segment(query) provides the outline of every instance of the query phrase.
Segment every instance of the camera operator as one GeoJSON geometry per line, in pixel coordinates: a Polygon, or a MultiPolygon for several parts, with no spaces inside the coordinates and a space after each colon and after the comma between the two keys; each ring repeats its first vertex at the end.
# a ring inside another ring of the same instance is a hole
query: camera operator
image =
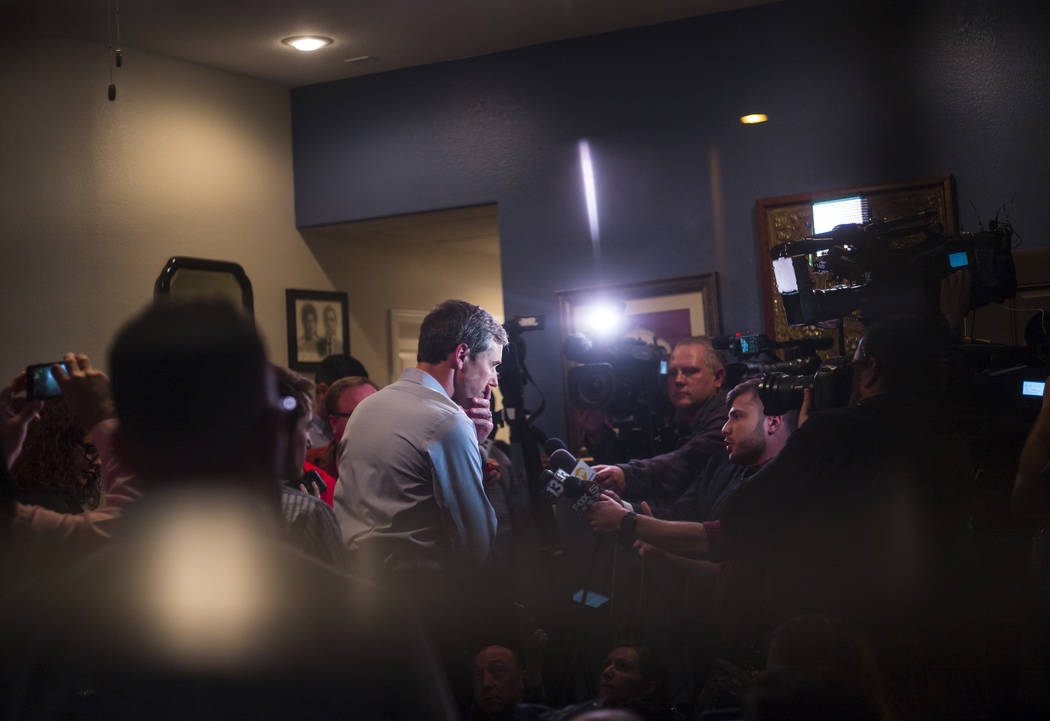
{"type": "Polygon", "coordinates": [[[596,466],[596,481],[605,488],[631,499],[647,498],[656,503],[668,503],[678,498],[700,472],[709,458],[722,448],[722,429],[726,416],[725,396],[720,390],[726,375],[723,360],[706,337],[694,336],[680,340],[672,352],[668,366],[668,393],[675,410],[674,421],[677,426],[688,431],[681,436],[682,443],[676,450],[644,460],[633,460],[625,464],[596,466]]]}
{"type": "Polygon", "coordinates": [[[659,551],[674,556],[690,552],[698,533],[704,532],[700,522],[716,520],[733,493],[754,474],[779,453],[797,426],[797,413],[792,411],[784,415],[766,415],[758,392],[759,379],[751,379],[736,386],[727,394],[728,418],[721,430],[727,452],[717,454],[710,459],[701,474],[686,493],[669,508],[652,513],[648,503],[642,502],[642,515],[638,516],[608,495],[592,506],[586,517],[594,531],[601,533],[625,531],[631,540],[640,540],[659,551]]]}
{"type": "Polygon", "coordinates": [[[734,615],[739,633],[764,633],[782,620],[806,612],[832,612],[857,622],[897,660],[922,663],[922,652],[956,647],[948,644],[959,615],[969,613],[964,595],[951,593],[966,567],[957,544],[963,536],[961,493],[971,474],[966,448],[936,409],[942,390],[942,319],[935,323],[915,316],[887,316],[869,326],[860,341],[852,365],[851,407],[813,413],[776,458],[743,485],[727,505],[715,534],[705,538],[738,574],[721,574],[731,585],[720,588],[722,605],[734,615]]]}

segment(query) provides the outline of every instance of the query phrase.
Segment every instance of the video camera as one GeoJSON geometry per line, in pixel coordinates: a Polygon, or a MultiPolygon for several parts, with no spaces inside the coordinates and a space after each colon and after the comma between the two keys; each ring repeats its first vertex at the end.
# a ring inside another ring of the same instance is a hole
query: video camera
{"type": "Polygon", "coordinates": [[[726,364],[726,383],[731,388],[745,379],[760,378],[759,394],[767,415],[779,415],[801,408],[804,389],[813,389],[813,410],[844,406],[848,402],[851,388],[850,359],[840,357],[823,362],[816,352],[833,346],[833,338],[826,336],[779,342],[771,341],[765,334],[749,335],[737,334],[712,338],[715,349],[732,351],[741,361],[726,364]],[[788,359],[780,360],[776,351],[783,351],[788,359]]]}
{"type": "Polygon", "coordinates": [[[969,269],[971,273],[970,308],[974,309],[1012,297],[1016,289],[1016,276],[1011,247],[1012,227],[992,220],[988,231],[951,237],[943,236],[934,211],[925,211],[916,215],[894,220],[840,225],[830,231],[797,241],[789,241],[776,246],[770,250],[777,289],[780,293],[789,325],[808,325],[839,319],[857,311],[867,316],[910,311],[925,307],[936,307],[940,280],[955,270],[969,269]],[[827,275],[830,286],[822,289],[815,288],[813,275],[827,275]]]}
{"type": "Polygon", "coordinates": [[[568,394],[570,403],[581,409],[595,408],[604,410],[613,424],[631,424],[640,423],[667,403],[665,394],[668,354],[661,346],[630,338],[622,338],[611,341],[595,343],[582,334],[573,334],[566,339],[563,350],[566,358],[580,364],[568,369],[568,394]]]}
{"type": "Polygon", "coordinates": [[[792,374],[781,372],[769,372],[764,375],[757,391],[764,407],[766,415],[782,415],[791,410],[801,409],[805,389],[812,389],[812,411],[845,406],[849,402],[852,383],[851,361],[844,357],[836,357],[821,364],[818,359],[814,359],[818,365],[812,374],[792,374]]]}
{"type": "Polygon", "coordinates": [[[730,388],[747,379],[762,376],[769,373],[792,374],[813,374],[822,363],[816,351],[831,348],[835,340],[829,336],[783,341],[772,341],[764,334],[736,334],[712,338],[712,345],[715,349],[729,351],[741,360],[726,364],[725,385],[730,388]],[[777,354],[781,350],[786,357],[783,361],[777,354]]]}

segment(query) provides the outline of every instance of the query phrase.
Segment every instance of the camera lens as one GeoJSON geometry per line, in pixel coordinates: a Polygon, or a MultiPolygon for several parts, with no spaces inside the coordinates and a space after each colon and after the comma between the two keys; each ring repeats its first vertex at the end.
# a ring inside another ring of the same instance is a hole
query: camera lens
{"type": "Polygon", "coordinates": [[[766,415],[781,415],[791,410],[801,409],[805,389],[813,386],[813,378],[809,376],[790,375],[783,373],[773,372],[765,375],[760,383],[758,392],[766,415]]]}
{"type": "Polygon", "coordinates": [[[568,378],[570,402],[580,408],[605,408],[612,403],[616,395],[616,382],[613,367],[610,363],[597,363],[570,368],[568,378]]]}

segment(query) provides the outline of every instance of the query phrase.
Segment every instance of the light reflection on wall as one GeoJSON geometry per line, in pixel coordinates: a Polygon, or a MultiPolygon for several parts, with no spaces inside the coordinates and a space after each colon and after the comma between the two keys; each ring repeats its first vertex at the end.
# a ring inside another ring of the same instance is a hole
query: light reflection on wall
{"type": "Polygon", "coordinates": [[[580,140],[578,145],[585,198],[592,247],[596,258],[600,256],[600,240],[595,181],[589,142],[585,140],[580,140]]]}

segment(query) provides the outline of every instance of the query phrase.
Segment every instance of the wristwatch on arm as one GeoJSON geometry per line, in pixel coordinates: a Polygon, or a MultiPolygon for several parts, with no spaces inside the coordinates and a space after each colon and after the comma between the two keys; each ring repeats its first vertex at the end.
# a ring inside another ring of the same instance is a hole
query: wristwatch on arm
{"type": "Polygon", "coordinates": [[[633,543],[637,538],[637,514],[633,511],[629,511],[621,518],[620,525],[620,532],[621,536],[625,541],[633,543]]]}

